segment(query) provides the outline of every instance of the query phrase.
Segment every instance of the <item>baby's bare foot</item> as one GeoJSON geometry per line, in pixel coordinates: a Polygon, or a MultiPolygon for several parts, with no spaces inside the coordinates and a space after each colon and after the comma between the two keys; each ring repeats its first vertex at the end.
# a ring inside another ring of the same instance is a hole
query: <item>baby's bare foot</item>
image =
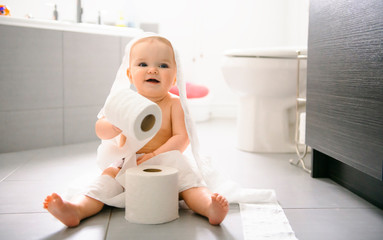
{"type": "Polygon", "coordinates": [[[223,221],[227,214],[229,209],[229,205],[227,200],[222,196],[217,193],[213,193],[211,197],[212,201],[209,211],[209,216],[208,214],[209,222],[210,224],[214,225],[218,225],[223,221]]]}
{"type": "Polygon", "coordinates": [[[46,197],[43,204],[44,204],[44,208],[48,210],[50,213],[67,226],[70,227],[74,227],[78,225],[79,225],[80,221],[77,210],[75,205],[69,202],[62,200],[62,199],[58,194],[54,193],[53,194],[46,197]]]}

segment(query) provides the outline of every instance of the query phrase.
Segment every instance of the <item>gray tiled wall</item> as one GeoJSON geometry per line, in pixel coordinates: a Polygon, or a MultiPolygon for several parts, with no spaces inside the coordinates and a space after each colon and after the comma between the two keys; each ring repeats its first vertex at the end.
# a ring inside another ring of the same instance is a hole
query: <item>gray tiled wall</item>
{"type": "Polygon", "coordinates": [[[1,36],[0,43],[0,152],[9,152],[96,140],[94,129],[97,114],[106,98],[120,63],[122,55],[121,51],[130,39],[125,37],[90,34],[0,25],[1,36]]]}

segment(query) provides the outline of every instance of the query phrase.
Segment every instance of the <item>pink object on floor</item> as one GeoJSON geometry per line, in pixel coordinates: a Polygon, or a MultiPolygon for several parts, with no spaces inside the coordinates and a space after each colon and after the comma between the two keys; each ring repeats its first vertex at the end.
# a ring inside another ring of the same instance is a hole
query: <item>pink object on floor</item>
{"type": "MultiPolygon", "coordinates": [[[[188,99],[195,98],[202,98],[209,94],[209,90],[207,87],[190,83],[187,82],[186,85],[186,91],[187,97],[188,99]]],[[[178,86],[173,86],[169,91],[169,92],[178,96],[179,96],[179,91],[177,87],[178,86]]]]}

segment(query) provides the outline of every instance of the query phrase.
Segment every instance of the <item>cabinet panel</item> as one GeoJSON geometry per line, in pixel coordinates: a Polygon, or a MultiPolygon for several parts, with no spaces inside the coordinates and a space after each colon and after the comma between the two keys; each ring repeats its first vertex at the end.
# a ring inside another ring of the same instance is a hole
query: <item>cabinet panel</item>
{"type": "Polygon", "coordinates": [[[64,101],[65,107],[103,105],[114,79],[120,63],[120,37],[116,36],[109,36],[71,32],[64,32],[63,44],[64,62],[64,101]]]}
{"type": "Polygon", "coordinates": [[[0,111],[31,110],[31,109],[52,108],[63,107],[62,76],[62,33],[58,31],[0,25],[0,33],[1,31],[0,43],[0,111]]]}
{"type": "Polygon", "coordinates": [[[121,60],[123,47],[131,38],[127,37],[53,30],[14,26],[0,25],[0,57],[0,152],[8,152],[95,140],[94,126],[98,112],[102,107],[111,87],[121,60]]]}
{"type": "Polygon", "coordinates": [[[97,119],[97,115],[101,108],[100,106],[95,106],[91,107],[87,106],[88,107],[76,107],[68,108],[64,109],[64,130],[65,128],[64,137],[64,144],[72,144],[89,141],[95,141],[100,139],[96,136],[95,129],[95,124],[97,119]]]}
{"type": "Polygon", "coordinates": [[[307,143],[312,147],[382,181],[383,153],[383,13],[383,2],[379,0],[356,1],[336,0],[315,0],[310,2],[310,15],[307,90],[307,143]]]}
{"type": "Polygon", "coordinates": [[[33,149],[54,146],[63,144],[63,113],[61,109],[42,109],[40,110],[0,112],[0,153],[33,149]]]}

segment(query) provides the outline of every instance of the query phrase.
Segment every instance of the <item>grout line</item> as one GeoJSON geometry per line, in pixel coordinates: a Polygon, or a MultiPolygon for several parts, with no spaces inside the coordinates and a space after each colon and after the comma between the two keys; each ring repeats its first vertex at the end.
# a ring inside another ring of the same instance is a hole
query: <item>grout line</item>
{"type": "Polygon", "coordinates": [[[110,208],[109,216],[108,221],[106,228],[104,239],[106,240],[107,238],[108,233],[111,219],[112,217],[112,210],[114,209],[110,208]]]}
{"type": "Polygon", "coordinates": [[[371,207],[322,207],[324,208],[319,207],[305,208],[283,208],[283,210],[338,210],[344,210],[367,209],[373,209],[378,208],[373,206],[371,207]]]}
{"type": "Polygon", "coordinates": [[[39,212],[35,211],[37,212],[4,212],[0,213],[0,215],[10,215],[25,214],[46,214],[50,213],[48,211],[44,212],[44,211],[39,212]]]}
{"type": "Polygon", "coordinates": [[[29,163],[29,160],[25,161],[25,162],[21,164],[12,171],[2,179],[1,178],[0,183],[4,181],[19,169],[24,166],[25,166],[28,161],[29,163]]]}
{"type": "Polygon", "coordinates": [[[65,44],[64,41],[65,41],[63,32],[61,32],[61,44],[62,42],[61,51],[62,51],[61,56],[61,72],[62,92],[62,145],[65,145],[65,105],[65,73],[64,68],[65,70],[65,65],[64,60],[65,62],[64,51],[65,44]]]}
{"type": "Polygon", "coordinates": [[[1,178],[0,183],[4,181],[5,181],[6,177],[7,178],[15,172],[20,166],[18,167],[12,171],[2,179],[1,178]]]}
{"type": "MultiPolygon", "coordinates": [[[[6,110],[1,110],[0,113],[12,113],[25,112],[29,112],[49,110],[56,110],[63,109],[63,107],[61,106],[57,106],[55,107],[47,107],[29,108],[12,109],[6,110]]],[[[68,106],[65,108],[69,109],[84,108],[95,107],[100,108],[103,106],[102,103],[96,103],[94,104],[90,104],[78,105],[68,106]]]]}

